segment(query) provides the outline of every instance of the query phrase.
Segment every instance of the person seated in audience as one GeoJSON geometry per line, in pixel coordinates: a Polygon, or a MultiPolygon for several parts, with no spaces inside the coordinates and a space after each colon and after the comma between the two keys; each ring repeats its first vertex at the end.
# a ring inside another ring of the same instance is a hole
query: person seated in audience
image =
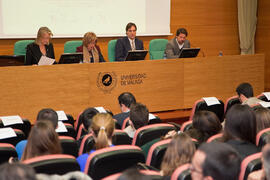
{"type": "Polygon", "coordinates": [[[123,38],[117,40],[115,48],[115,57],[116,61],[125,61],[126,57],[127,57],[128,51],[133,50],[142,50],[144,49],[143,42],[136,37],[137,26],[133,23],[131,22],[126,25],[126,34],[127,36],[123,38]]]}
{"type": "Polygon", "coordinates": [[[81,171],[84,172],[85,167],[89,154],[93,153],[96,150],[102,149],[103,148],[115,146],[112,143],[112,137],[114,132],[115,126],[114,120],[113,120],[111,115],[107,113],[97,113],[93,118],[89,131],[91,131],[93,135],[93,137],[95,141],[95,150],[91,150],[90,153],[86,153],[81,155],[77,158],[77,160],[80,166],[81,171]]]}
{"type": "Polygon", "coordinates": [[[256,107],[254,110],[256,118],[257,127],[257,131],[256,131],[257,133],[264,129],[269,128],[270,128],[270,110],[267,108],[266,108],[259,106],[260,107],[256,107]]]}
{"type": "MultiPolygon", "coordinates": [[[[50,121],[52,124],[54,129],[56,129],[58,125],[58,116],[55,110],[54,110],[50,108],[48,108],[40,110],[37,116],[37,122],[39,121],[46,120],[50,121]]],[[[21,157],[25,148],[26,144],[27,144],[27,140],[23,140],[19,142],[16,146],[16,151],[18,155],[18,158],[21,159],[21,157]]]]}
{"type": "Polygon", "coordinates": [[[270,180],[270,144],[266,144],[263,148],[262,153],[262,169],[255,171],[249,174],[248,179],[249,180],[270,180]]]}
{"type": "Polygon", "coordinates": [[[250,106],[253,106],[259,103],[260,102],[261,102],[263,101],[255,97],[252,96],[254,96],[253,93],[253,88],[251,84],[244,82],[237,86],[236,91],[238,95],[239,99],[242,104],[246,104],[250,106]]]}
{"type": "Polygon", "coordinates": [[[30,166],[25,164],[19,163],[3,163],[5,164],[1,164],[0,169],[0,179],[3,180],[36,180],[36,174],[34,169],[30,166]]]}
{"type": "Polygon", "coordinates": [[[116,179],[119,180],[152,180],[152,178],[139,172],[138,169],[134,168],[130,168],[126,170],[116,179]]]}
{"type": "Polygon", "coordinates": [[[207,141],[208,138],[212,136],[221,132],[222,128],[220,121],[216,115],[216,114],[210,111],[198,111],[194,116],[192,122],[192,128],[184,132],[186,133],[192,138],[197,139],[199,143],[200,144],[207,141]]]}
{"type": "Polygon", "coordinates": [[[190,42],[186,38],[188,35],[188,33],[186,29],[184,28],[178,28],[176,32],[176,37],[174,39],[170,40],[166,46],[165,52],[167,59],[174,59],[179,58],[182,48],[190,48],[190,42]]]}
{"type": "Polygon", "coordinates": [[[212,142],[210,143],[205,143],[200,146],[193,156],[191,168],[190,167],[192,180],[203,180],[201,179],[210,180],[237,180],[240,172],[241,160],[237,151],[230,146],[224,143],[216,142],[212,142]]]}
{"type": "Polygon", "coordinates": [[[194,154],[196,149],[194,144],[189,136],[184,133],[179,133],[181,134],[176,134],[172,139],[166,151],[161,164],[161,175],[164,176],[171,176],[175,169],[180,166],[187,163],[191,163],[191,160],[194,154]]]}
{"type": "Polygon", "coordinates": [[[86,63],[92,63],[105,62],[104,58],[101,52],[100,48],[97,44],[97,37],[95,33],[91,32],[87,32],[86,34],[85,32],[83,39],[83,43],[81,46],[77,47],[76,52],[83,52],[83,62],[86,63]]]}
{"type": "Polygon", "coordinates": [[[28,138],[27,144],[23,153],[22,157],[22,161],[39,156],[45,155],[56,154],[61,154],[62,150],[58,136],[51,122],[47,120],[43,120],[41,121],[37,121],[35,125],[32,128],[28,138]]]}
{"type": "Polygon", "coordinates": [[[118,98],[119,105],[120,107],[121,113],[114,115],[113,117],[117,122],[120,126],[121,127],[122,127],[123,121],[127,118],[129,117],[130,107],[132,104],[136,103],[136,100],[133,94],[129,92],[125,92],[121,94],[120,94],[118,98]]]}
{"type": "Polygon", "coordinates": [[[146,106],[142,104],[138,103],[135,103],[131,105],[129,119],[129,126],[124,129],[124,130],[129,136],[132,140],[135,134],[136,130],[148,124],[149,114],[149,112],[146,106]]]}
{"type": "Polygon", "coordinates": [[[225,119],[225,125],[222,140],[226,143],[232,146],[240,155],[241,159],[243,159],[248,156],[255,153],[260,152],[260,149],[255,145],[256,137],[256,119],[255,114],[252,109],[247,105],[243,105],[237,104],[233,106],[232,106],[227,113],[225,119]]]}
{"type": "Polygon", "coordinates": [[[27,45],[26,50],[26,55],[25,64],[28,65],[37,65],[39,62],[42,56],[45,56],[49,58],[55,59],[53,44],[49,42],[52,36],[53,35],[51,30],[47,27],[42,27],[40,28],[39,28],[35,42],[31,43],[32,44],[27,45]]]}

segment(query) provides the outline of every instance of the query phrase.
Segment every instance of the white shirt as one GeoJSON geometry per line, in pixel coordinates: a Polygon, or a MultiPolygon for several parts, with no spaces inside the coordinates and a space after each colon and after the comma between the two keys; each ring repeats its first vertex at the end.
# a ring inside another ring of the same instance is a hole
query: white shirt
{"type": "Polygon", "coordinates": [[[131,49],[132,51],[132,45],[133,47],[132,43],[134,40],[134,50],[136,50],[135,39],[131,40],[133,39],[128,38],[130,43],[131,49]]]}
{"type": "Polygon", "coordinates": [[[177,40],[178,39],[175,39],[179,47],[179,49],[182,49],[184,45],[184,43],[183,43],[180,45],[177,40]]]}

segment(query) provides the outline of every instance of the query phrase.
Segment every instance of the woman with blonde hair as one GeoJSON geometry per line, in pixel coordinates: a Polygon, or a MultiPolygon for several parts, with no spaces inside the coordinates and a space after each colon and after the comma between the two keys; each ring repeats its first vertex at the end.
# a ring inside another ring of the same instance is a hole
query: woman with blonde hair
{"type": "Polygon", "coordinates": [[[45,56],[49,58],[55,59],[53,44],[51,43],[50,42],[51,38],[53,35],[52,31],[47,27],[40,27],[38,31],[36,40],[32,43],[27,46],[26,51],[26,59],[25,64],[27,65],[31,65],[38,64],[42,56],[45,56]]]}
{"type": "Polygon", "coordinates": [[[163,158],[161,166],[161,175],[164,176],[171,176],[174,170],[178,167],[182,165],[187,163],[191,163],[191,161],[196,149],[194,144],[189,136],[184,133],[179,134],[175,135],[168,146],[168,147],[163,158]]]}
{"type": "Polygon", "coordinates": [[[27,144],[23,153],[21,161],[32,158],[39,156],[53,154],[61,154],[62,152],[61,146],[59,141],[58,134],[56,133],[52,123],[51,122],[46,120],[41,120],[43,121],[37,121],[35,125],[32,128],[28,138],[27,144]]]}
{"type": "Polygon", "coordinates": [[[77,48],[76,52],[83,52],[83,62],[86,63],[90,63],[105,62],[105,61],[101,52],[100,47],[96,44],[97,42],[97,37],[95,33],[91,32],[88,32],[84,34],[83,40],[83,44],[77,48]]]}
{"type": "Polygon", "coordinates": [[[91,125],[89,128],[89,132],[92,132],[94,140],[95,140],[95,150],[92,150],[88,153],[83,154],[78,157],[77,160],[80,166],[81,171],[84,172],[85,167],[89,154],[93,153],[96,150],[108,147],[110,147],[114,146],[112,143],[112,138],[114,131],[115,127],[115,123],[111,115],[107,113],[99,113],[93,117],[91,125]]]}

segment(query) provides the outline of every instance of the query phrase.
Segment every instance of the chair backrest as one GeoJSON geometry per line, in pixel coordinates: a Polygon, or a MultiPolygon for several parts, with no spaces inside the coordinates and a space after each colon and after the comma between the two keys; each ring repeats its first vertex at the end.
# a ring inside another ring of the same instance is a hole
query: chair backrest
{"type": "Polygon", "coordinates": [[[180,130],[183,132],[184,132],[192,128],[192,121],[187,121],[183,123],[180,130]]]}
{"type": "Polygon", "coordinates": [[[74,121],[75,123],[73,116],[70,114],[66,114],[66,115],[68,119],[68,120],[63,122],[67,123],[71,124],[74,128],[74,121]]]}
{"type": "Polygon", "coordinates": [[[16,137],[12,137],[3,139],[0,139],[0,143],[8,143],[14,145],[12,146],[16,146],[17,143],[25,139],[26,139],[25,134],[23,133],[24,132],[18,129],[14,129],[15,133],[16,133],[16,137]]]}
{"type": "Polygon", "coordinates": [[[27,164],[31,166],[35,169],[36,173],[55,174],[57,174],[62,175],[72,171],[80,171],[80,167],[74,156],[69,155],[59,154],[54,154],[52,155],[45,155],[36,157],[22,161],[22,163],[27,164]]]}
{"type": "Polygon", "coordinates": [[[123,121],[122,126],[121,130],[122,128],[122,130],[126,128],[127,127],[129,123],[128,124],[129,120],[129,117],[128,117],[123,121]]]}
{"type": "Polygon", "coordinates": [[[67,123],[64,123],[65,127],[66,125],[67,131],[68,132],[59,132],[57,133],[61,136],[69,136],[75,138],[76,138],[76,132],[74,128],[71,124],[67,123]]]}
{"type": "Polygon", "coordinates": [[[77,134],[78,132],[78,130],[81,123],[82,125],[82,119],[81,115],[82,117],[82,113],[81,111],[78,115],[76,120],[74,124],[74,127],[76,131],[77,134]]]}
{"type": "Polygon", "coordinates": [[[149,46],[150,59],[152,60],[157,59],[162,59],[164,58],[164,54],[168,40],[166,39],[154,39],[150,41],[149,46]]]}
{"type": "Polygon", "coordinates": [[[161,163],[163,159],[163,158],[168,146],[171,141],[171,139],[166,139],[153,144],[150,148],[148,152],[148,155],[146,161],[146,165],[147,165],[160,169],[161,163]]]}
{"type": "Polygon", "coordinates": [[[266,144],[270,142],[270,128],[265,128],[267,129],[264,129],[258,132],[256,136],[256,144],[258,147],[262,147],[266,144]]]}
{"type": "Polygon", "coordinates": [[[222,133],[217,133],[219,134],[216,134],[212,136],[207,139],[207,143],[209,143],[213,141],[217,141],[221,140],[221,139],[223,135],[222,133]]]}
{"type": "Polygon", "coordinates": [[[226,113],[233,105],[237,104],[241,104],[240,100],[239,100],[238,96],[233,96],[227,99],[225,104],[224,107],[224,114],[226,114],[226,113]]]}
{"type": "Polygon", "coordinates": [[[172,175],[171,178],[171,180],[191,180],[190,164],[185,164],[181,166],[176,169],[175,170],[172,175]]]}
{"type": "Polygon", "coordinates": [[[115,48],[117,40],[110,40],[108,44],[108,58],[110,62],[114,62],[115,60],[115,48]]]}
{"type": "Polygon", "coordinates": [[[95,144],[94,138],[93,138],[92,134],[88,134],[84,136],[83,137],[83,138],[79,146],[79,151],[78,156],[82,155],[84,153],[90,152],[90,150],[92,150],[94,148],[95,144]]]}
{"type": "Polygon", "coordinates": [[[131,140],[127,133],[125,131],[121,130],[119,130],[115,129],[112,139],[112,143],[115,145],[126,145],[131,144],[131,140]]]}
{"type": "Polygon", "coordinates": [[[27,45],[34,42],[34,40],[21,40],[17,41],[14,45],[14,55],[24,55],[25,57],[26,53],[26,49],[27,45]]]}
{"type": "Polygon", "coordinates": [[[71,155],[75,157],[79,156],[78,155],[78,146],[76,140],[74,138],[67,136],[59,136],[60,143],[61,143],[62,150],[63,152],[61,153],[71,155]]]}
{"type": "Polygon", "coordinates": [[[133,166],[140,162],[143,163],[145,162],[145,158],[143,153],[141,149],[139,147],[128,145],[121,145],[117,146],[100,149],[90,154],[87,160],[85,167],[84,173],[88,174],[94,180],[103,178],[116,173],[120,172],[133,166]]]}
{"type": "Polygon", "coordinates": [[[262,154],[260,151],[259,153],[253,154],[249,156],[248,156],[244,159],[243,160],[241,163],[241,170],[239,176],[239,180],[247,180],[248,175],[252,172],[258,170],[262,168],[262,164],[261,159],[262,154]]]}
{"type": "Polygon", "coordinates": [[[13,145],[6,143],[0,143],[0,164],[7,162],[8,162],[9,158],[12,157],[16,157],[18,156],[15,148],[13,145]]]}
{"type": "Polygon", "coordinates": [[[221,122],[225,121],[224,120],[224,105],[223,101],[219,100],[220,104],[219,104],[208,106],[204,100],[202,99],[198,100],[194,103],[192,110],[191,115],[189,120],[192,121],[194,114],[199,111],[205,110],[213,112],[216,114],[220,121],[221,122]]]}
{"type": "Polygon", "coordinates": [[[26,138],[27,138],[30,132],[31,128],[31,124],[29,120],[27,119],[21,119],[23,120],[23,124],[13,124],[5,126],[4,125],[3,123],[0,119],[0,128],[9,127],[10,127],[14,129],[19,129],[19,130],[23,131],[23,134],[24,132],[26,138]]]}
{"type": "Polygon", "coordinates": [[[77,133],[76,140],[78,140],[83,136],[87,134],[88,134],[87,130],[85,129],[83,124],[81,123],[78,129],[77,133]]]}
{"type": "Polygon", "coordinates": [[[135,134],[133,138],[132,145],[141,146],[154,139],[159,138],[162,136],[163,136],[168,132],[172,130],[175,130],[175,128],[173,125],[164,123],[159,123],[161,124],[155,124],[144,126],[136,130],[135,134]]]}
{"type": "Polygon", "coordinates": [[[64,47],[64,53],[74,53],[76,52],[76,48],[82,45],[82,40],[72,40],[74,41],[69,41],[65,42],[64,47]]]}

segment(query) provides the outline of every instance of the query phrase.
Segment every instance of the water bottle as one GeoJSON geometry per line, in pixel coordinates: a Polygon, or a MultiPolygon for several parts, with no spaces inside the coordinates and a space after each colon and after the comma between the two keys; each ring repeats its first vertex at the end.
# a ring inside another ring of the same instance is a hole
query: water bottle
{"type": "Polygon", "coordinates": [[[223,56],[223,52],[221,51],[219,51],[219,56],[223,56]]]}
{"type": "Polygon", "coordinates": [[[163,58],[163,59],[167,59],[167,57],[166,53],[164,53],[163,58]]]}

